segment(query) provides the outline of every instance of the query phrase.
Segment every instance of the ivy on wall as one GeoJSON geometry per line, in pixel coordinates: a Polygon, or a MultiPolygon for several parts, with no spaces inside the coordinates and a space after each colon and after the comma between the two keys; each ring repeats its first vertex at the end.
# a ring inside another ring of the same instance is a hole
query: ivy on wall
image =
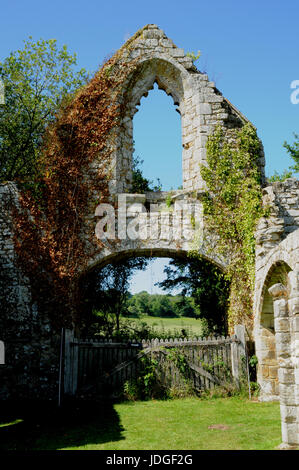
{"type": "Polygon", "coordinates": [[[59,327],[74,318],[74,312],[80,312],[76,280],[93,254],[101,249],[101,242],[94,238],[94,221],[89,218],[98,204],[108,201],[109,195],[108,183],[111,176],[112,153],[115,146],[116,133],[122,114],[122,97],[124,84],[130,75],[136,68],[136,61],[122,61],[121,50],[107,61],[88,84],[79,90],[71,100],[65,102],[57,114],[55,121],[49,126],[45,134],[42,153],[38,163],[39,167],[38,176],[30,185],[23,185],[20,189],[19,207],[14,210],[15,237],[14,242],[19,264],[30,280],[34,299],[39,303],[40,311],[47,311],[55,325],[59,327]]]}
{"type": "Polygon", "coordinates": [[[206,186],[206,191],[203,198],[203,205],[206,228],[214,240],[213,246],[219,255],[228,260],[226,271],[226,277],[229,281],[231,286],[228,312],[228,322],[230,330],[239,322],[247,324],[249,331],[252,327],[252,312],[255,266],[255,242],[254,233],[257,221],[264,213],[262,206],[261,176],[259,164],[261,145],[254,127],[248,123],[240,130],[234,130],[228,139],[221,127],[217,127],[213,135],[208,138],[207,147],[207,165],[201,165],[201,174],[206,186]]]}

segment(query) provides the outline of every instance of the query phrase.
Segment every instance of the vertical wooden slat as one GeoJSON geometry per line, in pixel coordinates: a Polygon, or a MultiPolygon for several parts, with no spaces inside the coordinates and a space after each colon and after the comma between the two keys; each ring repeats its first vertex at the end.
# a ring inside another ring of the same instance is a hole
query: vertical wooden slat
{"type": "MultiPolygon", "coordinates": [[[[113,390],[124,386],[124,382],[133,380],[138,377],[140,366],[139,361],[132,361],[141,350],[121,344],[105,347],[105,343],[91,342],[84,342],[80,343],[74,339],[74,345],[69,350],[66,341],[65,365],[66,369],[65,376],[66,390],[71,381],[74,390],[76,379],[80,387],[98,382],[98,378],[103,376],[104,371],[111,371],[119,364],[127,362],[127,366],[120,369],[109,378],[113,390]],[[96,347],[101,343],[103,347],[96,347]],[[72,378],[70,371],[73,371],[72,378]]],[[[187,341],[169,341],[166,346],[179,348],[181,352],[186,358],[187,362],[196,366],[200,366],[204,363],[208,365],[212,375],[221,382],[226,378],[225,367],[220,366],[218,362],[222,362],[230,368],[232,356],[234,363],[234,374],[239,364],[240,358],[231,354],[231,344],[228,339],[210,338],[208,340],[195,342],[191,344],[187,341]]],[[[154,356],[158,359],[157,378],[168,385],[181,386],[184,381],[184,375],[176,365],[167,359],[167,355],[154,352],[154,356]]],[[[188,371],[189,381],[198,389],[208,389],[215,386],[214,382],[197,372],[188,371]]],[[[165,342],[151,342],[152,346],[165,345],[165,342]]],[[[235,344],[233,348],[239,345],[235,344]]]]}

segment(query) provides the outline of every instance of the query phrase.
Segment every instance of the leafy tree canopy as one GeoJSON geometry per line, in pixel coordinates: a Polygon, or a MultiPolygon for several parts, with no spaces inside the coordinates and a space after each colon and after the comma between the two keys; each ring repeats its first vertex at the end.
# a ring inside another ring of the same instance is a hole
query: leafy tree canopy
{"type": "MultiPolygon", "coordinates": [[[[227,306],[229,290],[229,285],[220,269],[213,265],[209,262],[202,258],[190,258],[188,261],[172,260],[164,270],[167,275],[167,279],[157,284],[161,287],[166,290],[181,288],[181,293],[184,297],[188,295],[192,296],[196,310],[196,316],[205,319],[207,323],[209,331],[221,334],[227,334],[227,306]]],[[[189,305],[184,304],[183,298],[179,301],[185,308],[189,305]]]]}
{"type": "Polygon", "coordinates": [[[83,69],[75,72],[76,60],[76,54],[70,54],[65,45],[59,50],[55,39],[33,41],[30,35],[28,40],[24,42],[24,48],[11,53],[0,65],[0,78],[3,82],[5,87],[5,105],[0,107],[0,181],[20,180],[31,181],[38,171],[37,165],[44,133],[47,126],[53,119],[61,104],[79,88],[87,82],[88,76],[87,72],[83,69]]]}
{"type": "Polygon", "coordinates": [[[287,170],[285,169],[280,175],[279,173],[275,171],[274,174],[267,180],[271,183],[278,181],[284,181],[288,178],[291,178],[293,175],[293,170],[295,173],[299,172],[299,135],[295,133],[294,134],[295,140],[293,144],[292,145],[288,144],[285,140],[283,146],[287,151],[289,155],[293,160],[296,163],[287,170]]]}
{"type": "Polygon", "coordinates": [[[149,191],[162,191],[162,186],[160,181],[158,177],[156,185],[152,180],[149,180],[143,176],[141,167],[143,162],[138,156],[133,157],[132,168],[132,186],[131,191],[134,193],[143,193],[149,191]]]}
{"type": "Polygon", "coordinates": [[[84,317],[90,319],[93,323],[95,320],[94,313],[98,311],[97,316],[101,317],[103,326],[109,324],[109,317],[112,317],[111,326],[119,331],[119,324],[120,316],[127,313],[128,300],[130,296],[128,291],[131,278],[136,271],[145,269],[148,262],[145,258],[138,258],[131,258],[121,262],[106,265],[103,269],[97,268],[82,280],[82,292],[84,313],[84,317]]]}
{"type": "Polygon", "coordinates": [[[295,163],[291,168],[290,166],[290,170],[294,170],[295,172],[299,172],[299,135],[295,133],[294,134],[295,140],[292,146],[285,141],[282,147],[286,148],[287,151],[292,159],[293,159],[295,163]]]}

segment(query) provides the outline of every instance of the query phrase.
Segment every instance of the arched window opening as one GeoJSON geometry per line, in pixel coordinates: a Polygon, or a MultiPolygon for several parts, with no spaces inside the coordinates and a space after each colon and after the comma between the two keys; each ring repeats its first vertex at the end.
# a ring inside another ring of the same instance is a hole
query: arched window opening
{"type": "Polygon", "coordinates": [[[272,267],[265,281],[263,289],[263,294],[260,321],[260,339],[257,353],[259,357],[258,370],[258,381],[261,387],[261,395],[262,399],[272,400],[279,399],[278,366],[275,337],[274,313],[273,298],[268,291],[270,287],[277,283],[281,283],[286,286],[288,285],[288,274],[291,269],[286,263],[281,262],[272,267]]]}
{"type": "Polygon", "coordinates": [[[158,85],[154,84],[154,89],[150,91],[147,98],[143,97],[138,112],[134,115],[133,125],[134,147],[133,160],[138,161],[143,177],[151,182],[151,188],[158,190],[160,188],[165,191],[182,189],[182,151],[181,128],[181,121],[179,113],[175,113],[174,102],[172,97],[167,95],[164,91],[158,89],[158,85]]]}

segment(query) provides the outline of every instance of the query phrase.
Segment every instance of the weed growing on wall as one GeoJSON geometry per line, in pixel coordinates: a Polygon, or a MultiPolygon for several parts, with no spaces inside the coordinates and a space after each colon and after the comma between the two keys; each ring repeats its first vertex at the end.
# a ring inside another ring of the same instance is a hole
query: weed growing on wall
{"type": "Polygon", "coordinates": [[[78,91],[76,95],[65,101],[52,124],[48,126],[44,139],[43,149],[38,164],[39,168],[38,177],[29,185],[21,186],[19,205],[14,214],[15,228],[15,247],[21,267],[30,280],[32,286],[34,299],[39,303],[40,311],[49,312],[54,323],[59,327],[71,320],[74,313],[79,311],[80,300],[76,288],[76,280],[84,268],[88,259],[101,248],[101,241],[94,238],[94,224],[89,216],[98,204],[108,201],[109,195],[108,183],[111,176],[112,149],[115,145],[116,133],[122,114],[122,101],[123,85],[136,67],[136,61],[127,62],[122,60],[120,51],[105,63],[89,83],[78,91]]]}
{"type": "Polygon", "coordinates": [[[228,313],[228,320],[230,331],[236,323],[245,323],[251,331],[252,325],[252,309],[254,282],[255,250],[255,240],[254,233],[257,221],[264,213],[262,206],[261,176],[258,162],[260,155],[260,142],[253,126],[248,123],[240,130],[235,130],[229,139],[225,136],[221,127],[217,127],[213,135],[208,138],[207,147],[207,165],[201,167],[201,174],[206,186],[206,191],[203,198],[203,204],[206,227],[214,240],[213,248],[218,254],[228,260],[226,271],[226,277],[230,282],[230,295],[228,313]]]}

